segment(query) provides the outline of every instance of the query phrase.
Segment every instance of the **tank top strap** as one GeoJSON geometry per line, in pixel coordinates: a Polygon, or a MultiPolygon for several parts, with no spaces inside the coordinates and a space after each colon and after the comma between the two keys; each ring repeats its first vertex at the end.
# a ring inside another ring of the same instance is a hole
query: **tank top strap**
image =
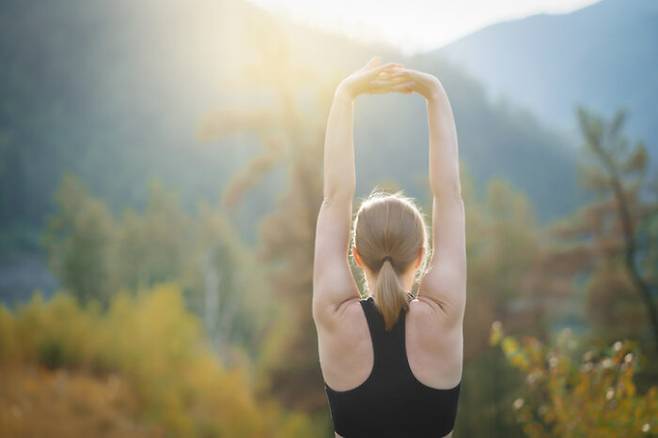
{"type": "Polygon", "coordinates": [[[390,331],[386,331],[383,317],[376,307],[373,297],[369,297],[361,301],[370,331],[374,354],[374,360],[373,373],[378,374],[382,373],[386,374],[393,373],[405,373],[407,369],[406,364],[405,329],[405,322],[406,312],[401,311],[400,316],[390,331]]]}

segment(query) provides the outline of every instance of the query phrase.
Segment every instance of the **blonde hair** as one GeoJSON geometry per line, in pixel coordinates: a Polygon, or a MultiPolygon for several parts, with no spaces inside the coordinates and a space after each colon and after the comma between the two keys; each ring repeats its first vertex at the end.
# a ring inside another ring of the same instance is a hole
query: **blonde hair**
{"type": "Polygon", "coordinates": [[[410,197],[403,195],[403,189],[391,194],[374,189],[361,204],[354,220],[353,245],[352,249],[356,248],[364,265],[368,267],[376,276],[373,294],[376,307],[383,316],[386,330],[390,330],[397,321],[401,311],[406,312],[409,308],[408,298],[411,291],[404,290],[399,277],[406,272],[417,259],[420,249],[423,248],[424,254],[421,267],[416,274],[424,272],[429,254],[425,221],[421,210],[410,197]]]}

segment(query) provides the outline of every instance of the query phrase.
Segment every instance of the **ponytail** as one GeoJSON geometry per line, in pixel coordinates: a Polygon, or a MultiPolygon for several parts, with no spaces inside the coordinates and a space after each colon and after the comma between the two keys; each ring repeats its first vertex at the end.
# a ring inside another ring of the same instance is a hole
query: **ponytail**
{"type": "Polygon", "coordinates": [[[361,203],[354,221],[352,251],[356,262],[361,267],[364,282],[373,296],[376,308],[383,317],[386,331],[390,331],[397,321],[402,311],[407,312],[411,306],[409,302],[413,295],[404,289],[403,277],[412,270],[417,274],[425,269],[428,258],[428,236],[423,215],[412,199],[402,195],[402,191],[392,194],[377,192],[373,193],[361,203]]]}
{"type": "Polygon", "coordinates": [[[391,260],[390,256],[386,256],[378,273],[374,292],[374,296],[377,307],[384,318],[385,330],[389,331],[398,319],[400,311],[407,311],[409,307],[407,299],[407,295],[402,286],[391,260]]]}

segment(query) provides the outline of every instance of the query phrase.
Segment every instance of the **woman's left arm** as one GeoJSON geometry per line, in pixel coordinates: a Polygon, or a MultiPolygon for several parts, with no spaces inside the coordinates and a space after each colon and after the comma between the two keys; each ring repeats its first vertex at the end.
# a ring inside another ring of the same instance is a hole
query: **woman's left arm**
{"type": "Polygon", "coordinates": [[[353,139],[353,110],[355,97],[342,82],[337,88],[335,92],[327,123],[323,156],[323,200],[332,200],[339,199],[343,201],[348,200],[351,204],[355,191],[356,180],[355,173],[355,165],[353,139]]]}
{"type": "Polygon", "coordinates": [[[328,120],[326,130],[324,153],[323,198],[317,218],[313,270],[313,317],[316,322],[325,326],[334,326],[336,313],[347,300],[358,297],[358,288],[349,268],[348,253],[352,214],[352,205],[355,192],[355,163],[353,145],[353,97],[339,86],[335,93],[328,120]]]}
{"type": "Polygon", "coordinates": [[[324,148],[323,201],[320,208],[316,226],[313,271],[313,289],[312,308],[314,321],[326,327],[334,326],[337,320],[337,316],[346,302],[359,297],[358,288],[349,267],[348,254],[352,216],[352,206],[356,183],[353,138],[353,111],[354,101],[358,95],[365,93],[381,93],[390,91],[391,83],[384,78],[398,64],[392,63],[378,66],[378,58],[373,58],[367,65],[341,82],[335,92],[327,123],[324,148]]]}

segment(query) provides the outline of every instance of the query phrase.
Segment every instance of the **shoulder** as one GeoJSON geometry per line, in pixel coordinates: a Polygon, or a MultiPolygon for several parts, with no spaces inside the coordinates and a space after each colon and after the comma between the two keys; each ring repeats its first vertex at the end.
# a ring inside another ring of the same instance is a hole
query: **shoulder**
{"type": "Polygon", "coordinates": [[[327,332],[341,331],[345,329],[349,329],[351,325],[355,323],[359,318],[363,318],[363,306],[366,300],[362,300],[359,296],[344,301],[333,308],[328,307],[321,310],[316,317],[315,321],[317,329],[327,332]]]}
{"type": "Polygon", "coordinates": [[[445,333],[449,331],[457,331],[461,332],[461,324],[457,324],[456,321],[462,321],[458,318],[455,318],[441,303],[428,296],[418,295],[415,299],[411,300],[409,304],[410,309],[409,311],[415,323],[428,328],[440,328],[440,333],[445,333]]]}

